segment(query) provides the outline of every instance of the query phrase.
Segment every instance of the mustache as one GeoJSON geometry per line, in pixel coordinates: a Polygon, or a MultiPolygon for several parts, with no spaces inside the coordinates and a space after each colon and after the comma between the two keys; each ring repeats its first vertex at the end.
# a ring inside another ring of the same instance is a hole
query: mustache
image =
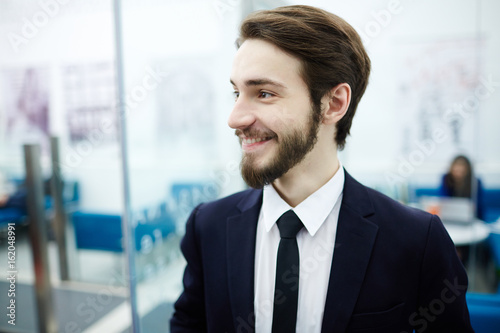
{"type": "Polygon", "coordinates": [[[243,130],[239,129],[235,130],[235,135],[239,137],[241,141],[242,136],[243,137],[261,137],[272,138],[277,137],[276,133],[270,130],[260,130],[249,128],[243,130]]]}

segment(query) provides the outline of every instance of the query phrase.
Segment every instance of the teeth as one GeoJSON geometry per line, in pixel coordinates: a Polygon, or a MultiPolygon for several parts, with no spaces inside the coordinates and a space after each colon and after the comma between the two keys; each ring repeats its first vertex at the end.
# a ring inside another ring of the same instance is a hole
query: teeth
{"type": "Polygon", "coordinates": [[[251,144],[260,142],[266,140],[266,138],[244,138],[243,141],[244,144],[251,144]]]}

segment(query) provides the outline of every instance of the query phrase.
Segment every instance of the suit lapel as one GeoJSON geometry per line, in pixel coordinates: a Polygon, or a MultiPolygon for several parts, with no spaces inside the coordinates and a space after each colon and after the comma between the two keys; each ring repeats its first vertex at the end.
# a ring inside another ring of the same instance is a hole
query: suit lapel
{"type": "Polygon", "coordinates": [[[322,332],[345,332],[347,326],[357,300],[375,241],[379,227],[365,218],[374,213],[366,188],[357,182],[346,172],[342,205],[340,210],[333,258],[322,326],[322,332]]]}
{"type": "Polygon", "coordinates": [[[241,331],[244,327],[244,331],[253,332],[255,323],[254,310],[254,272],[256,229],[262,201],[262,191],[258,191],[252,190],[249,194],[238,206],[242,214],[229,217],[226,224],[227,232],[226,250],[227,256],[228,282],[230,300],[236,331],[241,331]]]}

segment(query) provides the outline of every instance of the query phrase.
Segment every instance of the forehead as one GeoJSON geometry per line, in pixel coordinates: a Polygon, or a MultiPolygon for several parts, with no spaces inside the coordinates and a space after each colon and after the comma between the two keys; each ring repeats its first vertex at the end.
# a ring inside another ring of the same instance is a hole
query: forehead
{"type": "Polygon", "coordinates": [[[283,83],[286,87],[300,85],[302,89],[305,85],[300,75],[301,62],[298,59],[283,51],[273,44],[259,39],[247,39],[239,48],[235,56],[231,73],[231,80],[237,85],[241,84],[250,80],[261,79],[268,79],[283,83]]]}

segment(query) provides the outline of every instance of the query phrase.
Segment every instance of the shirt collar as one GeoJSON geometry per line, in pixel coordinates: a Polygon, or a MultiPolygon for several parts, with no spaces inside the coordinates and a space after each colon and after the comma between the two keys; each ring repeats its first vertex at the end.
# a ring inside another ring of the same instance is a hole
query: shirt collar
{"type": "Polygon", "coordinates": [[[266,232],[269,232],[281,215],[285,212],[291,209],[295,212],[302,222],[310,235],[314,236],[328,216],[339,199],[343,190],[345,178],[343,165],[339,162],[339,169],[329,181],[294,208],[287,204],[279,195],[272,185],[266,185],[263,190],[263,202],[262,207],[263,219],[266,232]]]}

